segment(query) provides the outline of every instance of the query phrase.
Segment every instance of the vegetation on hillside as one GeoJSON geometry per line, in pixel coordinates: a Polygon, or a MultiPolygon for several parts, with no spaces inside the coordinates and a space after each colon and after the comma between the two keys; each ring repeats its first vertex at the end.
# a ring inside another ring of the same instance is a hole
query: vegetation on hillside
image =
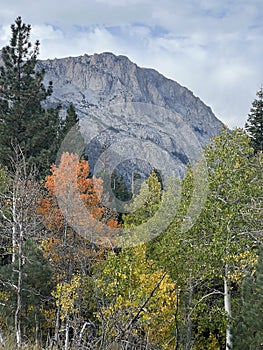
{"type": "Polygon", "coordinates": [[[46,88],[43,83],[45,72],[38,72],[35,68],[40,43],[30,44],[30,28],[19,16],[11,27],[11,41],[2,54],[4,64],[0,69],[0,349],[89,349],[184,350],[259,349],[262,344],[262,300],[263,296],[262,263],[263,202],[262,103],[262,90],[258,94],[259,100],[254,101],[245,130],[224,128],[204,149],[204,162],[197,162],[196,168],[189,165],[184,179],[167,179],[176,184],[168,191],[160,173],[155,169],[142,184],[138,195],[134,197],[128,192],[124,179],[114,172],[110,178],[113,186],[111,196],[116,195],[119,200],[127,201],[125,214],[106,207],[102,180],[91,176],[87,157],[61,151],[59,160],[54,164],[61,143],[68,131],[74,127],[78,131],[78,117],[72,103],[68,108],[65,120],[60,117],[61,106],[46,109],[43,104],[52,92],[52,83],[46,88]],[[161,225],[167,206],[173,215],[169,225],[161,225]],[[153,238],[140,243],[140,235],[153,238]],[[164,228],[157,234],[150,236],[159,226],[164,228]],[[201,185],[201,181],[207,181],[206,193],[201,185]],[[206,180],[199,174],[206,174],[206,180]],[[173,197],[177,200],[166,202],[173,197]]]}

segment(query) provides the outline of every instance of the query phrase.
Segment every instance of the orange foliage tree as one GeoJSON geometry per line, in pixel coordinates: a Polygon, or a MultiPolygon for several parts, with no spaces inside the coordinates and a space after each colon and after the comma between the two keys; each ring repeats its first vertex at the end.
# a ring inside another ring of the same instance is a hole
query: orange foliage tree
{"type": "Polygon", "coordinates": [[[101,198],[103,190],[102,180],[89,177],[89,165],[87,161],[79,158],[76,154],[68,153],[62,153],[59,165],[51,165],[51,175],[47,176],[45,181],[43,195],[39,202],[38,213],[46,227],[48,233],[42,244],[44,254],[53,268],[56,287],[52,293],[54,304],[53,312],[46,315],[47,321],[52,329],[54,344],[58,345],[65,344],[65,348],[68,348],[69,336],[69,328],[72,327],[78,334],[82,328],[84,320],[92,316],[95,305],[90,296],[93,295],[92,286],[92,272],[94,264],[106,258],[110,246],[114,244],[114,236],[118,230],[117,215],[112,211],[104,207],[101,203],[101,198]]]}
{"type": "Polygon", "coordinates": [[[58,166],[53,164],[51,168],[51,175],[47,176],[44,185],[45,190],[38,207],[38,213],[49,232],[48,238],[43,243],[45,254],[53,263],[57,265],[62,264],[61,270],[65,270],[66,266],[72,265],[68,274],[72,274],[74,267],[72,263],[88,257],[89,261],[100,260],[104,256],[108,246],[114,245],[114,237],[118,228],[117,215],[112,211],[104,207],[101,203],[101,197],[103,190],[102,179],[90,178],[88,161],[81,159],[75,154],[65,152],[62,154],[60,162],[58,166]]]}

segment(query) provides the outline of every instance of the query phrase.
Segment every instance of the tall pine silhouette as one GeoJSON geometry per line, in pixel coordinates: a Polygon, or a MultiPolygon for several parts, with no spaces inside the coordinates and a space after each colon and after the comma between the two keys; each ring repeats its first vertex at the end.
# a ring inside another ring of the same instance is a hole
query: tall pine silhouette
{"type": "Polygon", "coordinates": [[[239,315],[237,316],[233,331],[233,350],[256,350],[263,349],[263,320],[262,316],[263,302],[263,248],[262,244],[259,248],[259,256],[255,274],[245,278],[242,284],[241,297],[240,303],[241,302],[239,315]]]}
{"type": "Polygon", "coordinates": [[[263,89],[261,88],[257,93],[257,95],[258,99],[255,99],[252,104],[252,107],[249,114],[248,115],[247,123],[245,124],[245,128],[251,138],[251,143],[256,152],[261,151],[263,150],[263,89]]]}
{"type": "Polygon", "coordinates": [[[44,176],[56,158],[56,154],[62,138],[65,134],[69,123],[60,118],[60,113],[61,105],[54,108],[45,108],[44,103],[52,93],[52,82],[50,82],[46,88],[43,82],[45,72],[36,70],[37,58],[39,54],[39,41],[36,41],[33,46],[30,39],[31,26],[24,23],[19,16],[11,26],[11,36],[10,45],[3,48],[2,53],[3,64],[0,68],[0,162],[4,165],[10,167],[10,159],[14,157],[14,147],[19,145],[26,159],[27,163],[32,164],[36,164],[39,169],[40,174],[44,176]]]}

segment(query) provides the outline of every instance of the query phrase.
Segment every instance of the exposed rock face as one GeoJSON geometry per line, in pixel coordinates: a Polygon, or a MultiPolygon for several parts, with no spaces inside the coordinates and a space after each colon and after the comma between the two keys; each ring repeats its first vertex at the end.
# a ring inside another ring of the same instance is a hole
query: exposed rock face
{"type": "MultiPolygon", "coordinates": [[[[166,78],[154,70],[139,67],[124,56],[116,56],[111,53],[89,55],[50,60],[38,61],[38,68],[44,68],[46,72],[45,81],[53,81],[54,91],[50,101],[54,103],[61,102],[65,107],[72,101],[80,118],[85,125],[85,131],[88,135],[88,151],[93,168],[97,162],[97,158],[103,149],[108,149],[107,157],[114,156],[125,163],[126,171],[132,172],[140,162],[139,172],[144,173],[147,167],[146,162],[168,174],[172,168],[176,168],[177,175],[182,176],[186,163],[198,157],[200,149],[214,136],[220,131],[222,124],[215,116],[209,107],[205,105],[202,101],[186,88],[181,86],[176,82],[166,78]],[[125,155],[124,147],[128,147],[125,153],[133,158],[141,158],[141,161],[130,161],[125,155]],[[170,169],[171,159],[174,164],[170,169]]],[[[118,168],[125,167],[121,164],[118,168]]]]}

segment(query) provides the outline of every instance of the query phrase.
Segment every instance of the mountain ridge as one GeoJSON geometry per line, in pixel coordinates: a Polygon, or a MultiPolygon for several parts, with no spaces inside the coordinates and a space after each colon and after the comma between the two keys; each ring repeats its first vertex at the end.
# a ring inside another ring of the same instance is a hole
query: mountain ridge
{"type": "MultiPolygon", "coordinates": [[[[111,51],[97,54],[41,60],[37,61],[36,69],[45,69],[44,83],[53,82],[53,93],[48,100],[48,104],[54,106],[61,103],[63,114],[69,105],[73,103],[81,122],[89,121],[89,125],[84,127],[92,130],[93,140],[90,144],[96,144],[97,150],[89,148],[91,168],[94,168],[99,155],[114,142],[118,145],[119,141],[128,137],[132,137],[134,141],[146,142],[147,140],[151,142],[153,147],[157,147],[175,161],[180,178],[185,171],[186,164],[199,156],[196,148],[203,149],[213,136],[219,133],[223,125],[216,117],[209,106],[205,105],[200,98],[187,88],[161,74],[156,69],[140,67],[124,55],[114,55],[111,51]]],[[[128,171],[134,171],[135,165],[126,165],[128,171]]],[[[142,155],[145,159],[150,159],[150,148],[147,154],[142,155]]],[[[117,153],[122,151],[116,146],[117,153]]]]}
{"type": "MultiPolygon", "coordinates": [[[[187,88],[168,78],[151,68],[143,68],[130,61],[128,57],[121,55],[117,56],[110,52],[103,53],[37,61],[37,69],[45,69],[45,84],[52,80],[54,88],[49,103],[54,104],[61,103],[64,109],[72,102],[82,122],[90,121],[86,129],[92,129],[91,133],[97,140],[90,143],[94,147],[87,147],[90,157],[91,168],[95,167],[98,157],[102,154],[104,149],[115,143],[116,152],[124,157],[119,144],[123,139],[132,137],[135,142],[152,142],[152,148],[158,147],[163,153],[161,158],[173,159],[176,164],[178,176],[182,176],[185,171],[186,164],[199,156],[196,148],[202,149],[222,128],[222,122],[216,118],[211,108],[207,106],[187,88]]],[[[121,172],[134,172],[137,165],[127,161],[121,172]]],[[[150,149],[142,157],[151,160],[150,149]]],[[[145,165],[141,165],[141,174],[146,173],[145,165]]]]}

